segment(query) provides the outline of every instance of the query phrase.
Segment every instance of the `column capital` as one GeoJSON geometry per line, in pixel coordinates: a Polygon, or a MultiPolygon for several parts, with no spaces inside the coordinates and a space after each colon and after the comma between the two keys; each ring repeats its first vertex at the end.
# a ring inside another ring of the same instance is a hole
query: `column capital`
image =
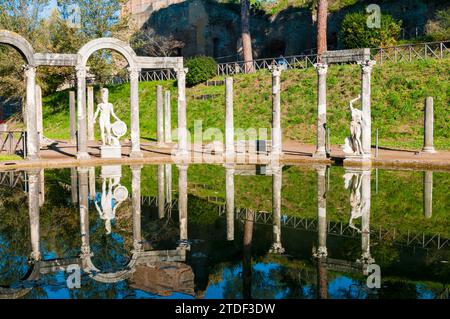
{"type": "Polygon", "coordinates": [[[176,165],[179,171],[187,171],[189,165],[185,164],[178,164],[180,165],[176,165]]]}
{"type": "Polygon", "coordinates": [[[360,65],[362,73],[366,74],[371,72],[373,67],[376,63],[376,61],[374,60],[366,60],[364,61],[357,61],[358,65],[360,65]]]}
{"type": "Polygon", "coordinates": [[[132,79],[138,79],[139,75],[140,69],[136,67],[128,67],[127,70],[129,74],[131,80],[132,79]]]}
{"type": "Polygon", "coordinates": [[[87,68],[84,66],[78,66],[75,68],[76,72],[76,77],[79,78],[86,78],[87,72],[87,68]]]}
{"type": "Polygon", "coordinates": [[[327,167],[326,165],[319,165],[315,167],[315,169],[318,175],[323,176],[325,176],[327,167]]]}
{"type": "Polygon", "coordinates": [[[269,70],[272,72],[272,76],[276,77],[281,75],[281,73],[283,69],[283,67],[278,65],[271,65],[273,66],[269,66],[269,70]]]}
{"type": "Polygon", "coordinates": [[[178,68],[174,68],[174,70],[177,74],[177,77],[181,76],[183,74],[184,76],[187,72],[188,74],[188,68],[180,67],[178,68]]]}
{"type": "Polygon", "coordinates": [[[34,77],[36,74],[36,67],[26,64],[28,65],[23,65],[22,67],[26,77],[34,77]]]}
{"type": "Polygon", "coordinates": [[[317,72],[319,75],[323,75],[327,73],[328,67],[329,66],[325,63],[315,63],[314,66],[316,68],[317,72]]]}

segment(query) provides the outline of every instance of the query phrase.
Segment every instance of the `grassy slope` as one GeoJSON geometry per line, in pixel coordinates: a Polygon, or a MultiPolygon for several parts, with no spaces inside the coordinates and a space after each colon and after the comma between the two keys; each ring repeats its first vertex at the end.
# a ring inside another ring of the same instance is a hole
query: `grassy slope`
{"type": "MultiPolygon", "coordinates": [[[[428,60],[409,63],[384,64],[374,67],[372,79],[372,129],[375,136],[375,129],[379,128],[380,146],[390,146],[417,149],[421,147],[423,139],[423,101],[426,96],[433,96],[435,103],[435,143],[438,149],[448,149],[450,145],[450,62],[449,58],[441,60],[428,60]]],[[[308,143],[315,143],[316,97],[316,85],[317,77],[313,68],[305,70],[290,70],[282,73],[282,124],[284,137],[308,143]]],[[[250,75],[235,76],[235,128],[270,127],[271,113],[271,77],[269,72],[263,70],[250,75]]],[[[345,137],[349,134],[348,101],[360,92],[360,74],[359,67],[355,65],[335,65],[329,68],[327,80],[328,124],[331,130],[331,139],[333,144],[342,144],[345,137]]],[[[208,87],[202,84],[187,90],[188,116],[188,127],[193,132],[194,120],[203,120],[203,128],[214,127],[224,129],[224,87],[208,87]],[[208,94],[220,94],[214,99],[205,101],[194,99],[193,95],[208,94]]],[[[140,84],[141,135],[143,139],[154,139],[156,135],[155,89],[157,83],[172,91],[172,125],[176,128],[176,87],[173,81],[166,82],[144,82],[140,84]]],[[[62,91],[44,98],[44,124],[46,137],[66,139],[69,137],[68,91],[62,91]]],[[[114,104],[119,116],[129,123],[129,84],[110,87],[110,100],[114,104]]]]}

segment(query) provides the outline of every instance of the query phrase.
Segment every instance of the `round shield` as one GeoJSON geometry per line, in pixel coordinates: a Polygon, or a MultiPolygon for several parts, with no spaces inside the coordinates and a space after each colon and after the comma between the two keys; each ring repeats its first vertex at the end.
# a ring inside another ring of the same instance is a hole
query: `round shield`
{"type": "Polygon", "coordinates": [[[112,128],[113,134],[120,138],[122,136],[127,132],[127,125],[122,121],[116,121],[112,126],[112,128]]]}
{"type": "Polygon", "coordinates": [[[114,197],[117,201],[121,202],[127,199],[128,197],[128,191],[126,187],[122,186],[118,186],[114,191],[114,197]]]}

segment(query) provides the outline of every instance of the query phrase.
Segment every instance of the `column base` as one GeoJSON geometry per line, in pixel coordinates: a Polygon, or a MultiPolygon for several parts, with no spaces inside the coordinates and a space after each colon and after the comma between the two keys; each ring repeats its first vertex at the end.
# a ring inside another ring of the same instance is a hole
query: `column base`
{"type": "Polygon", "coordinates": [[[328,158],[328,155],[326,151],[325,150],[321,151],[323,150],[315,150],[317,151],[313,154],[313,158],[321,159],[325,159],[328,158]]]}
{"type": "Polygon", "coordinates": [[[78,152],[77,155],[77,159],[80,160],[86,160],[91,158],[89,154],[86,152],[78,152]]]}
{"type": "Polygon", "coordinates": [[[347,154],[343,162],[345,167],[346,166],[352,166],[365,167],[369,167],[372,165],[372,161],[371,154],[353,155],[349,155],[347,154]]]}
{"type": "Polygon", "coordinates": [[[286,250],[282,247],[281,243],[274,243],[271,248],[270,247],[269,253],[276,254],[283,254],[285,251],[286,250]]]}
{"type": "Polygon", "coordinates": [[[437,153],[437,152],[434,147],[430,146],[432,147],[429,146],[428,147],[424,147],[421,151],[421,153],[432,154],[437,153]]]}
{"type": "Polygon", "coordinates": [[[224,156],[224,161],[227,162],[234,162],[236,157],[236,155],[233,151],[233,153],[225,153],[224,156]]]}
{"type": "Polygon", "coordinates": [[[319,247],[318,249],[314,248],[313,251],[313,257],[319,259],[326,259],[327,257],[327,248],[325,247],[319,247]]]}
{"type": "Polygon", "coordinates": [[[131,158],[135,158],[139,159],[144,157],[142,151],[138,150],[135,150],[131,152],[129,156],[131,158]]]}

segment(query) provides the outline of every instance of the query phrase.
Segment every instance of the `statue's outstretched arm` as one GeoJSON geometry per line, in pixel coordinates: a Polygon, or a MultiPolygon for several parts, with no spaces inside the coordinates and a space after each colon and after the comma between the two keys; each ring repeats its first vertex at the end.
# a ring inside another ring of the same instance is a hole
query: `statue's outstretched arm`
{"type": "Polygon", "coordinates": [[[349,105],[351,110],[353,109],[353,103],[354,103],[360,99],[361,97],[361,95],[358,95],[356,98],[351,100],[349,105]]]}
{"type": "Polygon", "coordinates": [[[111,109],[110,107],[111,113],[111,114],[117,121],[121,121],[120,120],[117,116],[114,111],[114,108],[112,104],[111,105],[111,109]]]}

